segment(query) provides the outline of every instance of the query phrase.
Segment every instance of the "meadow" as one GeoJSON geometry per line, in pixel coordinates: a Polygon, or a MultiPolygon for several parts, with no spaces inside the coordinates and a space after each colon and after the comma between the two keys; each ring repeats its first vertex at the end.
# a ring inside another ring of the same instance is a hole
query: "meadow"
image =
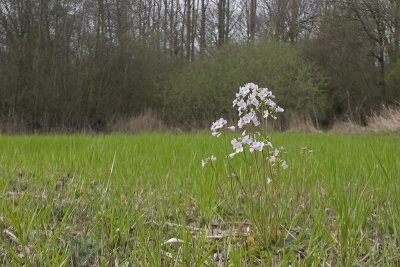
{"type": "MultiPolygon", "coordinates": [[[[263,204],[260,208],[263,212],[250,214],[237,202],[238,192],[232,189],[222,161],[217,161],[215,171],[207,166],[203,170],[200,160],[214,153],[218,159],[223,159],[224,147],[219,140],[208,133],[188,134],[169,134],[143,133],[143,134],[15,136],[0,136],[0,265],[7,266],[289,266],[398,266],[400,262],[399,240],[400,234],[400,134],[311,134],[279,133],[271,135],[275,146],[285,146],[283,157],[290,167],[282,172],[278,180],[272,180],[271,185],[277,197],[276,203],[263,204]],[[256,229],[254,222],[262,219],[272,208],[277,211],[272,218],[279,227],[275,235],[266,240],[263,229],[256,229]]],[[[241,161],[233,161],[240,168],[241,161]]]]}

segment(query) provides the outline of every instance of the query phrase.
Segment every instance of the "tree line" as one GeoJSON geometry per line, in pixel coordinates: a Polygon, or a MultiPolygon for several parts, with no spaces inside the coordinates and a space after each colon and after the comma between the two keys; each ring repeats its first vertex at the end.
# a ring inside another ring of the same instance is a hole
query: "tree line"
{"type": "Polygon", "coordinates": [[[78,130],[86,127],[101,128],[113,118],[134,116],[148,109],[156,111],[170,124],[187,124],[216,116],[220,113],[230,114],[230,102],[238,86],[252,80],[277,91],[277,96],[293,114],[311,114],[317,123],[328,125],[332,119],[347,116],[363,124],[370,111],[379,109],[382,104],[395,104],[400,94],[400,0],[136,0],[0,0],[0,118],[2,122],[20,122],[30,130],[47,131],[58,127],[78,130]]]}

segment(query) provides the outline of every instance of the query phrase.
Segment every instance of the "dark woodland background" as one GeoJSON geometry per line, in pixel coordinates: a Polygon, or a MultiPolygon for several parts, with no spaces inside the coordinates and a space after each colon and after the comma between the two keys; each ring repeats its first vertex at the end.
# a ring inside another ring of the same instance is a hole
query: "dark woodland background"
{"type": "Polygon", "coordinates": [[[91,129],[101,131],[116,118],[131,118],[150,110],[168,125],[197,125],[221,116],[234,117],[236,113],[230,104],[240,85],[251,82],[270,88],[277,97],[277,102],[286,109],[284,120],[292,116],[311,118],[313,124],[323,128],[329,127],[335,119],[347,118],[362,125],[371,113],[379,111],[383,105],[397,105],[400,94],[400,0],[346,0],[340,1],[318,0],[11,0],[0,0],[0,122],[15,131],[47,132],[57,129],[76,131],[91,129]]]}

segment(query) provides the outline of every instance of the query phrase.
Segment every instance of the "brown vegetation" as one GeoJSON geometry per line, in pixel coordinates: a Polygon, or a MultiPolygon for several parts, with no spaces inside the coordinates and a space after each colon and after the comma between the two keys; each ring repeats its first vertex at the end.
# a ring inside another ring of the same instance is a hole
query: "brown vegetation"
{"type": "Polygon", "coordinates": [[[168,130],[166,125],[155,112],[150,110],[147,110],[137,116],[128,118],[114,118],[107,126],[107,131],[118,132],[134,133],[139,132],[162,132],[168,130]]]}
{"type": "Polygon", "coordinates": [[[375,113],[371,116],[367,118],[367,126],[362,126],[351,120],[343,121],[338,121],[333,124],[331,131],[335,132],[346,133],[366,133],[370,132],[379,133],[389,133],[400,132],[400,107],[390,107],[384,106],[380,112],[375,113]]]}
{"type": "Polygon", "coordinates": [[[395,108],[393,107],[384,107],[382,112],[379,114],[375,114],[371,117],[369,119],[369,123],[367,128],[369,131],[376,132],[400,132],[400,107],[395,108]]]}

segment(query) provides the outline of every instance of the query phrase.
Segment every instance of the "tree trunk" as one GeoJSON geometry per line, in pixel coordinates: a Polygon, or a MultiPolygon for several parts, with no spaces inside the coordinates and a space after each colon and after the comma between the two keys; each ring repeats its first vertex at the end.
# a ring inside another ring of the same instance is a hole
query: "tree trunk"
{"type": "Polygon", "coordinates": [[[203,56],[206,48],[206,42],[205,37],[206,39],[205,29],[206,11],[206,9],[205,0],[201,0],[201,17],[200,36],[200,55],[203,56]]]}
{"type": "MultiPolygon", "coordinates": [[[[194,60],[195,52],[195,44],[197,29],[197,14],[196,10],[198,10],[198,6],[197,4],[197,9],[195,6],[195,0],[193,0],[192,7],[192,28],[191,33],[192,31],[191,38],[191,55],[190,57],[192,62],[194,60]]],[[[198,4],[198,2],[196,3],[198,4]]]]}
{"type": "Polygon", "coordinates": [[[192,23],[191,19],[192,5],[192,0],[185,0],[186,14],[186,37],[185,41],[186,51],[186,60],[189,61],[191,60],[191,42],[192,36],[191,38],[192,30],[192,23]]]}
{"type": "Polygon", "coordinates": [[[219,0],[218,5],[218,35],[217,46],[220,47],[224,44],[225,40],[224,41],[225,35],[225,23],[226,7],[225,2],[226,4],[226,0],[219,0]]]}
{"type": "Polygon", "coordinates": [[[225,20],[225,34],[224,41],[226,44],[229,40],[230,24],[230,0],[226,0],[226,6],[225,15],[226,19],[225,20]]]}
{"type": "Polygon", "coordinates": [[[256,24],[256,11],[257,4],[256,0],[250,0],[250,10],[249,27],[249,36],[251,41],[253,41],[255,40],[256,24]]]}

